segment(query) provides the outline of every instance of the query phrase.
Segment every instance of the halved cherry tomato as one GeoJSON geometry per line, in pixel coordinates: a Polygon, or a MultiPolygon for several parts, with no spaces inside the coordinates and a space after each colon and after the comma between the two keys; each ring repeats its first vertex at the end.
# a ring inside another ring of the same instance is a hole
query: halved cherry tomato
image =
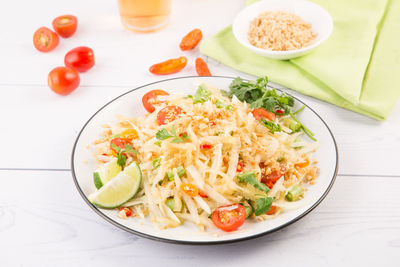
{"type": "Polygon", "coordinates": [[[64,15],[58,17],[53,20],[52,24],[54,29],[61,37],[66,38],[70,37],[71,36],[76,32],[77,26],[77,19],[75,16],[71,15],[64,15]]]}
{"type": "Polygon", "coordinates": [[[277,207],[273,205],[269,208],[271,209],[265,213],[268,215],[272,215],[275,214],[275,213],[277,209],[277,207]]]}
{"type": "Polygon", "coordinates": [[[194,185],[190,183],[182,183],[180,187],[183,192],[188,195],[192,197],[199,195],[199,191],[197,187],[194,185]]]}
{"type": "Polygon", "coordinates": [[[163,62],[152,65],[149,69],[150,72],[157,75],[163,75],[172,74],[178,72],[184,68],[186,66],[187,62],[187,58],[185,57],[178,57],[180,58],[172,59],[163,62]]]}
{"type": "Polygon", "coordinates": [[[238,204],[232,204],[230,205],[222,206],[215,209],[212,214],[211,218],[215,226],[224,231],[233,231],[239,228],[244,222],[246,218],[246,209],[242,205],[238,204]]]}
{"type": "Polygon", "coordinates": [[[126,217],[130,217],[132,214],[132,209],[128,207],[122,207],[121,206],[120,211],[123,211],[124,212],[126,217]]]}
{"type": "Polygon", "coordinates": [[[143,105],[146,110],[151,113],[155,111],[155,107],[152,105],[158,102],[155,101],[157,101],[156,98],[160,95],[169,95],[168,93],[162,90],[158,89],[154,90],[152,90],[143,95],[142,100],[143,105]]]}
{"type": "Polygon", "coordinates": [[[236,171],[238,172],[242,172],[244,168],[243,162],[241,161],[239,161],[237,165],[237,170],[236,171]]]}
{"type": "Polygon", "coordinates": [[[79,85],[80,81],[80,78],[78,72],[71,68],[65,67],[56,67],[49,73],[48,78],[48,84],[51,89],[56,93],[62,95],[66,95],[70,93],[76,89],[79,85]]]}
{"type": "Polygon", "coordinates": [[[296,168],[304,168],[308,166],[309,166],[310,162],[308,158],[306,158],[304,162],[301,162],[294,164],[295,169],[296,168]]]}
{"type": "Polygon", "coordinates": [[[163,125],[168,123],[176,119],[183,111],[179,106],[167,106],[159,111],[157,115],[157,120],[160,125],[163,125]]]}
{"type": "Polygon", "coordinates": [[[42,52],[48,52],[54,49],[59,43],[59,38],[57,34],[48,28],[46,27],[41,27],[34,33],[33,40],[34,45],[36,49],[42,52]]]}
{"type": "Polygon", "coordinates": [[[115,138],[110,141],[110,149],[114,152],[119,152],[115,150],[113,146],[114,145],[121,149],[125,149],[125,144],[131,145],[132,144],[130,139],[126,138],[115,138]]]}
{"type": "Polygon", "coordinates": [[[88,47],[83,46],[81,47],[77,47],[71,50],[66,54],[64,58],[64,62],[66,66],[74,69],[80,72],[84,72],[88,70],[94,66],[95,62],[94,53],[92,49],[88,47]]]}
{"type": "Polygon", "coordinates": [[[181,39],[180,47],[182,51],[189,50],[190,50],[197,46],[197,45],[200,41],[202,38],[202,33],[200,29],[195,29],[193,30],[183,37],[182,41],[181,39]]]}
{"type": "Polygon", "coordinates": [[[196,71],[199,76],[212,76],[207,64],[202,58],[197,58],[195,61],[195,65],[196,71]]]}
{"type": "Polygon", "coordinates": [[[276,117],[274,113],[268,111],[263,108],[256,108],[258,109],[254,109],[252,112],[253,115],[256,120],[260,120],[262,118],[266,119],[270,121],[275,121],[276,119],[276,117]]]}
{"type": "Polygon", "coordinates": [[[126,139],[130,140],[138,138],[138,134],[136,130],[134,129],[128,129],[126,130],[121,133],[121,137],[126,139]]]}

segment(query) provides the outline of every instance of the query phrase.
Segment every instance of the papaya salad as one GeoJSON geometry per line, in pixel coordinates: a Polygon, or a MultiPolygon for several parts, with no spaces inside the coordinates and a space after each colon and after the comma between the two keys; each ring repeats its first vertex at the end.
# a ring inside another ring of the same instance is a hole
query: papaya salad
{"type": "Polygon", "coordinates": [[[216,227],[224,231],[234,231],[244,224],[246,219],[262,221],[275,218],[286,211],[287,203],[301,200],[306,193],[305,184],[313,184],[317,178],[319,170],[311,154],[319,147],[312,132],[295,117],[304,107],[294,111],[295,102],[292,96],[267,87],[268,81],[266,77],[255,81],[247,81],[237,78],[230,84],[229,91],[223,91],[208,84],[199,84],[194,95],[171,95],[167,92],[159,89],[150,91],[142,96],[143,107],[149,112],[145,116],[135,117],[118,116],[118,122],[111,125],[104,125],[105,129],[101,138],[95,141],[95,156],[98,166],[93,175],[94,183],[97,190],[89,196],[90,201],[97,207],[115,209],[120,218],[136,217],[143,218],[150,216],[153,225],[160,229],[176,227],[190,221],[202,231],[216,227]]]}

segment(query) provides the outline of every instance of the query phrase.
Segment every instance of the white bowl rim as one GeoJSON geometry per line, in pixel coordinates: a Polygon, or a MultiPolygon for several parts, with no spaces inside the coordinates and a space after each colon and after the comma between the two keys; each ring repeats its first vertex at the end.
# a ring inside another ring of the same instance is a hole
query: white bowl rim
{"type": "MultiPolygon", "coordinates": [[[[296,97],[280,89],[276,88],[275,89],[288,95],[292,96],[295,100],[304,105],[312,112],[316,115],[318,119],[322,122],[328,131],[332,139],[335,150],[335,169],[329,184],[326,189],[321,195],[308,209],[298,216],[275,228],[256,234],[238,238],[218,241],[188,241],[171,239],[145,233],[132,229],[123,225],[104,214],[100,209],[90,202],[87,195],[85,194],[78,181],[75,171],[74,161],[76,148],[81,135],[92,120],[100,112],[110,104],[130,93],[141,88],[171,80],[186,79],[190,79],[202,77],[212,77],[210,76],[184,76],[166,79],[165,79],[143,85],[130,90],[120,95],[108,102],[95,112],[87,121],[79,132],[73,146],[71,157],[71,172],[74,184],[81,196],[91,209],[101,217],[113,225],[130,233],[149,239],[168,243],[192,245],[212,245],[232,243],[253,239],[278,231],[296,222],[307,215],[319,205],[326,197],[332,188],[338,174],[339,162],[339,157],[337,143],[331,130],[321,116],[308,105],[296,97]]],[[[233,80],[236,77],[222,76],[211,76],[213,77],[233,80]]],[[[247,79],[243,79],[244,81],[248,81],[247,79]]]]}
{"type": "Polygon", "coordinates": [[[326,41],[330,36],[333,30],[333,20],[331,16],[328,11],[316,3],[304,0],[284,0],[280,1],[272,0],[262,0],[250,5],[245,8],[236,16],[232,25],[232,31],[237,41],[244,46],[260,54],[275,56],[288,56],[294,54],[298,54],[306,52],[320,45],[326,41]],[[328,19],[328,25],[327,30],[323,37],[316,42],[308,46],[298,49],[294,50],[282,51],[276,51],[259,48],[251,44],[248,40],[244,41],[235,29],[237,27],[240,16],[249,9],[255,9],[257,6],[262,5],[268,2],[275,2],[295,2],[299,3],[302,2],[314,7],[320,9],[321,13],[324,13],[328,19]]]}

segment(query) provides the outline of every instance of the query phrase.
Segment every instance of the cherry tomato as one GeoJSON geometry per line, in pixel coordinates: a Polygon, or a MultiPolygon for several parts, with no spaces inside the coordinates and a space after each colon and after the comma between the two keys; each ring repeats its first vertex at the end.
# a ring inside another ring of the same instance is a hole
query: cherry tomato
{"type": "Polygon", "coordinates": [[[242,172],[244,168],[243,162],[241,161],[239,161],[237,165],[237,172],[242,172]]]}
{"type": "Polygon", "coordinates": [[[212,76],[209,70],[207,63],[201,58],[197,58],[195,62],[196,71],[199,76],[212,76]]]}
{"type": "Polygon", "coordinates": [[[163,62],[152,65],[149,70],[152,73],[158,75],[163,75],[172,74],[178,72],[184,68],[186,66],[187,62],[187,58],[185,57],[178,57],[180,58],[172,59],[163,62]]]}
{"type": "Polygon", "coordinates": [[[155,107],[152,105],[157,103],[156,100],[156,98],[160,95],[169,95],[168,93],[162,90],[158,89],[154,90],[152,90],[143,95],[142,100],[143,105],[146,110],[151,113],[155,111],[155,107]]]}
{"type": "Polygon", "coordinates": [[[202,38],[202,33],[200,29],[194,29],[185,36],[183,38],[180,44],[181,51],[190,50],[197,46],[197,45],[200,41],[202,38]]]}
{"type": "Polygon", "coordinates": [[[59,38],[57,34],[48,28],[46,27],[41,27],[34,33],[33,40],[34,45],[36,49],[42,52],[48,52],[54,49],[59,43],[59,38]]]}
{"type": "Polygon", "coordinates": [[[71,36],[76,32],[77,26],[77,19],[75,16],[71,15],[64,15],[58,17],[53,20],[52,24],[54,29],[61,37],[66,38],[70,37],[71,36]]]}
{"type": "Polygon", "coordinates": [[[222,206],[215,209],[212,214],[211,218],[215,226],[224,231],[233,231],[239,228],[244,222],[246,218],[246,211],[243,205],[237,204],[232,204],[230,205],[222,206]]]}
{"type": "Polygon", "coordinates": [[[277,209],[277,207],[273,205],[269,208],[271,209],[265,213],[268,215],[272,215],[275,214],[275,213],[277,209]]]}
{"type": "Polygon", "coordinates": [[[130,217],[132,214],[132,209],[128,207],[122,207],[121,206],[120,211],[124,211],[124,212],[126,216],[126,217],[130,217]]]}
{"type": "Polygon", "coordinates": [[[200,147],[200,149],[210,149],[214,146],[213,145],[205,143],[206,144],[201,144],[200,147]]]}
{"type": "Polygon", "coordinates": [[[121,137],[125,138],[126,139],[130,140],[138,138],[138,134],[136,130],[134,129],[128,129],[126,130],[121,133],[121,137]]]}
{"type": "Polygon", "coordinates": [[[274,113],[268,111],[263,108],[256,108],[258,109],[254,109],[252,112],[253,115],[256,120],[260,120],[262,118],[266,119],[270,121],[275,121],[276,119],[276,117],[274,113]]]}
{"type": "Polygon", "coordinates": [[[271,190],[272,189],[274,185],[286,172],[286,168],[280,168],[282,169],[274,170],[269,174],[267,175],[262,175],[261,180],[261,182],[268,186],[271,190]]]}
{"type": "Polygon", "coordinates": [[[179,106],[167,106],[159,111],[157,115],[157,120],[160,125],[163,125],[168,123],[176,119],[183,111],[179,106]]]}
{"type": "Polygon", "coordinates": [[[110,149],[114,152],[119,152],[114,149],[114,145],[118,147],[122,150],[123,149],[125,149],[125,144],[131,145],[132,143],[130,142],[132,141],[127,138],[115,138],[110,141],[110,149]]]}
{"type": "Polygon", "coordinates": [[[194,185],[190,183],[182,183],[180,187],[183,192],[188,195],[192,197],[199,195],[199,191],[197,187],[194,185]]]}
{"type": "Polygon", "coordinates": [[[71,50],[66,54],[64,58],[64,62],[66,66],[74,69],[80,72],[85,72],[94,66],[95,62],[94,53],[92,49],[91,48],[82,46],[83,47],[77,47],[71,50]]]}
{"type": "Polygon", "coordinates": [[[66,95],[70,93],[76,89],[79,85],[80,81],[80,78],[78,72],[71,68],[65,67],[57,67],[50,71],[50,72],[48,76],[48,84],[51,89],[56,93],[62,95],[66,95]]]}
{"type": "Polygon", "coordinates": [[[308,166],[309,166],[310,162],[308,158],[306,158],[304,162],[301,162],[294,164],[295,169],[296,168],[304,168],[308,166]]]}

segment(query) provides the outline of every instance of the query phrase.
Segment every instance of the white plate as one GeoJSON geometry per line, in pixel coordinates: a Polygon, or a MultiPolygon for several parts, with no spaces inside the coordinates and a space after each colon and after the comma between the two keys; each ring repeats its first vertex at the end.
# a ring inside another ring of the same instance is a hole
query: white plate
{"type": "Polygon", "coordinates": [[[232,26],[232,30],[235,37],[241,44],[254,52],[267,57],[274,59],[286,60],[304,55],[323,43],[331,34],[333,27],[333,21],[331,16],[326,10],[314,3],[302,0],[264,0],[248,6],[239,13],[235,19],[232,26]],[[313,29],[317,35],[315,42],[311,45],[300,49],[288,51],[273,51],[259,48],[252,45],[248,39],[248,30],[249,32],[251,22],[261,13],[266,12],[267,11],[283,11],[290,12],[297,15],[307,22],[311,24],[313,29]]]}
{"type": "MultiPolygon", "coordinates": [[[[154,89],[162,89],[172,94],[193,94],[196,89],[196,85],[203,82],[211,84],[226,91],[233,78],[227,77],[199,77],[195,76],[170,79],[142,86],[132,90],[112,100],[95,113],[83,127],[76,140],[72,154],[72,174],[77,188],[86,203],[102,217],[116,226],[129,232],[149,238],[168,242],[198,244],[209,244],[233,242],[257,237],[275,231],[292,223],[304,216],[317,206],[326,196],[334,182],[337,173],[338,163],[338,157],[336,144],[331,132],[323,120],[311,109],[307,106],[298,117],[308,128],[312,130],[320,143],[320,147],[315,155],[319,162],[320,174],[315,185],[309,187],[304,199],[295,203],[298,208],[284,212],[275,219],[259,222],[249,220],[237,231],[228,233],[215,229],[211,229],[207,232],[199,232],[196,227],[188,223],[176,228],[164,230],[158,230],[153,227],[149,218],[144,220],[136,219],[120,219],[117,214],[117,210],[109,210],[97,208],[86,197],[95,190],[92,177],[93,172],[96,168],[92,150],[87,148],[92,142],[99,137],[102,130],[102,125],[117,121],[116,115],[121,114],[131,116],[138,116],[146,113],[142,105],[141,98],[148,91],[154,89]]],[[[296,98],[296,109],[304,104],[296,98]]]]}

